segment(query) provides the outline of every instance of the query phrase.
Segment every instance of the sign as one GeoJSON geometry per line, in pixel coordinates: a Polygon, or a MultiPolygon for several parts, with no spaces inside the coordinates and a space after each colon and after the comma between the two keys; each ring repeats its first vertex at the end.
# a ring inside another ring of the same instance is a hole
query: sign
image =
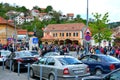
{"type": "Polygon", "coordinates": [[[91,39],[90,33],[88,32],[86,32],[85,39],[86,41],[90,41],[91,39]]]}
{"type": "Polygon", "coordinates": [[[38,38],[33,38],[32,41],[33,44],[37,44],[38,42],[38,38]]]}

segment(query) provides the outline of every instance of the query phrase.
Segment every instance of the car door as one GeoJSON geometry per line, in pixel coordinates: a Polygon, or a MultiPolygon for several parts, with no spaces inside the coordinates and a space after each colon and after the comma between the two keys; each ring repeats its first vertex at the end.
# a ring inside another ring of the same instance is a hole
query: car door
{"type": "Polygon", "coordinates": [[[89,59],[88,60],[88,64],[91,71],[93,71],[98,67],[100,67],[100,63],[101,61],[99,57],[95,55],[91,55],[89,59]]]}
{"type": "Polygon", "coordinates": [[[50,57],[48,57],[45,63],[43,70],[43,76],[46,78],[48,78],[50,72],[54,72],[55,71],[54,66],[55,62],[54,58],[50,57]]]}
{"type": "Polygon", "coordinates": [[[46,60],[45,56],[44,58],[42,58],[35,64],[34,65],[34,71],[35,71],[37,76],[40,76],[40,67],[42,67],[42,76],[43,74],[44,69],[43,71],[44,67],[42,66],[45,64],[46,60]]]}
{"type": "Polygon", "coordinates": [[[10,54],[7,58],[5,65],[9,67],[10,67],[10,61],[12,58],[13,54],[10,54]]]}

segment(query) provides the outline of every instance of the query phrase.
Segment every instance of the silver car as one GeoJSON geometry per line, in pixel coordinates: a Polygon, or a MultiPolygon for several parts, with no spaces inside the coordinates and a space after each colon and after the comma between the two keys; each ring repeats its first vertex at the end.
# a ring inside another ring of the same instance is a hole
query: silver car
{"type": "Polygon", "coordinates": [[[35,76],[40,77],[40,73],[42,73],[42,77],[43,79],[52,80],[73,80],[77,79],[78,80],[82,80],[80,79],[84,76],[86,76],[90,74],[89,71],[89,69],[87,65],[82,63],[82,62],[75,58],[71,56],[66,56],[62,55],[64,56],[48,56],[40,58],[41,59],[31,65],[30,70],[30,76],[33,77],[35,76]]]}
{"type": "Polygon", "coordinates": [[[0,50],[0,63],[4,61],[5,62],[7,58],[7,56],[11,54],[11,51],[7,50],[0,50]]]}

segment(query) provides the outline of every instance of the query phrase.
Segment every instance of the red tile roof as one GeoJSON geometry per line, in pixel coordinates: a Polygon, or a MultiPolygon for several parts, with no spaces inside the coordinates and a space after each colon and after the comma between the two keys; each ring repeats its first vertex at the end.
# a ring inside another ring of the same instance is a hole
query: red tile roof
{"type": "Polygon", "coordinates": [[[67,13],[67,16],[72,17],[75,15],[72,13],[67,13]]]}
{"type": "Polygon", "coordinates": [[[28,35],[33,35],[35,33],[33,32],[28,32],[28,35]]]}
{"type": "Polygon", "coordinates": [[[19,29],[21,30],[17,30],[17,34],[20,35],[26,35],[27,34],[27,30],[19,29]]]}
{"type": "Polygon", "coordinates": [[[0,24],[7,24],[13,27],[14,27],[14,24],[12,24],[8,21],[1,17],[0,18],[0,24]]]}
{"type": "Polygon", "coordinates": [[[78,31],[82,30],[83,27],[85,27],[85,24],[81,23],[71,23],[67,24],[50,24],[43,30],[48,32],[51,31],[78,31]]]}

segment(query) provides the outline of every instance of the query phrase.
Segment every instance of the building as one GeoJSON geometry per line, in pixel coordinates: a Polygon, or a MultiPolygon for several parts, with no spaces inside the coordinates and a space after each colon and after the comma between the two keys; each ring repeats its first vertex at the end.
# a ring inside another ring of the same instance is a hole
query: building
{"type": "Polygon", "coordinates": [[[6,43],[10,41],[7,41],[11,39],[9,38],[14,38],[15,36],[15,29],[14,24],[10,23],[9,21],[4,19],[5,18],[0,17],[0,44],[8,44],[6,43]]]}
{"type": "Polygon", "coordinates": [[[83,44],[83,31],[82,31],[85,26],[85,24],[81,23],[68,23],[66,24],[50,24],[43,29],[44,34],[42,39],[41,39],[43,43],[43,44],[48,43],[49,44],[53,43],[62,44],[69,44],[67,43],[75,44],[73,43],[78,44],[83,44]]]}

